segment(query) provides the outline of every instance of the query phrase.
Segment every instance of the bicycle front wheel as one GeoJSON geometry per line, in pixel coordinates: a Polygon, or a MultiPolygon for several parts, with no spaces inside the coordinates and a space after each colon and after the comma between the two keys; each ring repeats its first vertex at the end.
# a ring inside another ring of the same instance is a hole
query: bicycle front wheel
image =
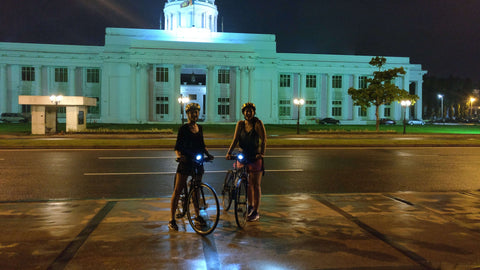
{"type": "Polygon", "coordinates": [[[236,187],[236,191],[235,206],[235,219],[237,224],[239,228],[244,228],[246,224],[248,215],[248,204],[247,179],[242,177],[238,182],[236,187]]]}
{"type": "Polygon", "coordinates": [[[232,170],[228,170],[227,174],[226,174],[222,191],[222,199],[223,209],[224,211],[228,211],[231,205],[233,198],[235,188],[234,185],[234,175],[232,170]]]}
{"type": "Polygon", "coordinates": [[[220,214],[220,208],[217,196],[213,188],[205,183],[201,183],[198,187],[191,190],[188,197],[187,215],[189,222],[192,227],[198,234],[205,235],[209,234],[214,231],[218,223],[220,214]]]}

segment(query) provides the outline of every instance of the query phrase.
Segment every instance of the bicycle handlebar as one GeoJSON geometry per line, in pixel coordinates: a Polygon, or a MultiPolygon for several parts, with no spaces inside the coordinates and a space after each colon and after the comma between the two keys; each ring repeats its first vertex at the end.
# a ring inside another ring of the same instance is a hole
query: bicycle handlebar
{"type": "MultiPolygon", "coordinates": [[[[194,156],[196,157],[191,158],[194,163],[200,163],[200,164],[204,162],[212,162],[214,158],[213,156],[205,156],[202,154],[198,154],[194,156]]],[[[181,160],[187,158],[184,156],[180,157],[175,158],[176,162],[180,162],[181,160]]]]}

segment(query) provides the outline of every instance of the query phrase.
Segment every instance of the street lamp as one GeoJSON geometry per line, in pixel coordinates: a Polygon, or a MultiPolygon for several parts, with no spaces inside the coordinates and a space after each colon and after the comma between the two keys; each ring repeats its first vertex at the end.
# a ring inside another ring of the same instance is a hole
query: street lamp
{"type": "Polygon", "coordinates": [[[476,101],[476,99],[472,97],[470,99],[470,117],[472,117],[472,109],[473,107],[472,106],[474,101],[476,101]]]}
{"type": "Polygon", "coordinates": [[[407,107],[408,107],[411,105],[411,101],[409,100],[402,100],[401,102],[401,106],[402,106],[404,111],[403,120],[403,134],[406,134],[406,113],[407,107]]]}
{"type": "Polygon", "coordinates": [[[188,97],[184,97],[182,96],[178,98],[178,101],[181,105],[181,114],[182,126],[184,123],[184,105],[190,101],[188,97]]]}
{"type": "Polygon", "coordinates": [[[63,96],[61,95],[51,95],[50,97],[50,101],[53,103],[55,103],[55,132],[58,132],[57,128],[58,118],[58,103],[59,103],[63,100],[63,96]]]}
{"type": "Polygon", "coordinates": [[[294,103],[297,107],[297,134],[299,134],[299,123],[300,115],[300,111],[301,105],[302,107],[305,103],[305,100],[304,99],[300,99],[296,98],[293,101],[294,103]]]}
{"type": "Polygon", "coordinates": [[[444,112],[443,108],[444,100],[444,95],[442,94],[438,94],[438,98],[441,99],[441,113],[442,121],[445,122],[444,117],[444,112]]]}

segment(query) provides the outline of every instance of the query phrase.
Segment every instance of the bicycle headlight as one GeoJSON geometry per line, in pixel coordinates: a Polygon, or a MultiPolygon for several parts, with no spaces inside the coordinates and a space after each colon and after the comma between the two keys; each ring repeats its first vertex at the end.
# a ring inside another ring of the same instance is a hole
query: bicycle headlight
{"type": "Polygon", "coordinates": [[[238,158],[239,161],[242,161],[244,159],[244,155],[242,154],[238,154],[237,158],[238,158]]]}
{"type": "Polygon", "coordinates": [[[203,155],[201,154],[197,154],[195,158],[197,161],[201,161],[203,157],[203,155]]]}

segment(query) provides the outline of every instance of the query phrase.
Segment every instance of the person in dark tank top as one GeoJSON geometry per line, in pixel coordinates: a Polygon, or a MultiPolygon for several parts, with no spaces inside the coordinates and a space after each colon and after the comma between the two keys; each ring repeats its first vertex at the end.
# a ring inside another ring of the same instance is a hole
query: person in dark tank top
{"type": "MultiPolygon", "coordinates": [[[[185,110],[188,117],[188,123],[181,126],[178,132],[175,148],[176,157],[179,162],[177,169],[175,180],[175,185],[171,200],[171,219],[168,225],[171,230],[178,231],[178,227],[176,223],[175,216],[176,209],[180,195],[186,184],[188,176],[192,174],[193,166],[193,159],[196,154],[205,154],[208,160],[213,160],[214,158],[208,151],[204,141],[203,130],[202,126],[197,123],[199,117],[200,105],[196,103],[191,103],[187,105],[185,110]]],[[[200,173],[203,174],[203,166],[200,173]]]]}
{"type": "Polygon", "coordinates": [[[259,210],[261,195],[261,182],[264,171],[264,162],[263,162],[266,146],[266,132],[263,122],[255,116],[256,112],[256,108],[254,104],[249,102],[244,104],[242,107],[242,113],[245,119],[238,122],[235,130],[234,137],[226,156],[226,159],[231,159],[233,150],[238,145],[248,162],[249,180],[248,200],[249,210],[247,221],[258,221],[260,216],[259,214],[259,210]]]}

